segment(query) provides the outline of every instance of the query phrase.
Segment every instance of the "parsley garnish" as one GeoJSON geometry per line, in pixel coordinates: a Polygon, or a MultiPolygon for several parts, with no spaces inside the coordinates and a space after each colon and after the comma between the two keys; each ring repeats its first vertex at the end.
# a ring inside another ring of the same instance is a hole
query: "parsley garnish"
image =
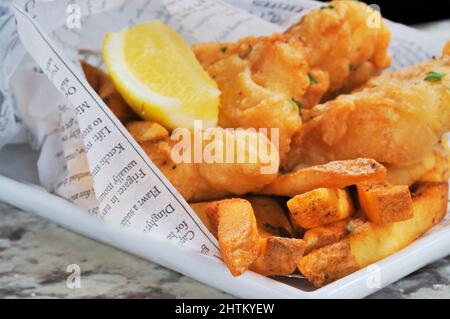
{"type": "Polygon", "coordinates": [[[348,233],[352,233],[355,229],[355,226],[351,224],[348,224],[346,227],[346,229],[348,233]]]}
{"type": "Polygon", "coordinates": [[[308,73],[308,77],[311,84],[317,84],[318,82],[316,78],[310,73],[308,73]]]}
{"type": "Polygon", "coordinates": [[[444,73],[436,71],[429,71],[424,79],[425,81],[434,82],[440,82],[445,75],[444,73]]]}
{"type": "Polygon", "coordinates": [[[320,10],[332,9],[335,9],[335,6],[331,5],[326,5],[328,6],[322,6],[321,5],[320,10]]]}
{"type": "Polygon", "coordinates": [[[349,70],[351,73],[354,69],[354,65],[353,64],[349,64],[349,70]]]}
{"type": "Polygon", "coordinates": [[[291,100],[296,107],[297,107],[299,111],[301,111],[302,105],[302,103],[298,101],[293,98],[291,100]]]}
{"type": "Polygon", "coordinates": [[[229,49],[226,47],[222,47],[221,50],[221,51],[224,55],[227,51],[229,49]]]}

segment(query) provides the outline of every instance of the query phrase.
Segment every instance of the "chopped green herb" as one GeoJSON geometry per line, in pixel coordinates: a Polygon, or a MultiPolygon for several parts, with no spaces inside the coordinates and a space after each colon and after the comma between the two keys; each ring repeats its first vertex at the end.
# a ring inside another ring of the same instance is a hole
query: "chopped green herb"
{"type": "Polygon", "coordinates": [[[433,82],[440,82],[445,75],[446,74],[441,72],[435,71],[432,71],[428,72],[424,80],[426,81],[433,82]]]}
{"type": "Polygon", "coordinates": [[[227,51],[229,49],[226,47],[222,47],[221,50],[221,51],[224,55],[227,51]]]}
{"type": "Polygon", "coordinates": [[[348,233],[352,233],[355,229],[355,226],[351,224],[348,224],[346,227],[346,229],[348,233]]]}
{"type": "Polygon", "coordinates": [[[302,103],[298,101],[293,98],[291,100],[296,107],[297,107],[300,112],[302,108],[302,103]]]}
{"type": "Polygon", "coordinates": [[[318,82],[316,78],[310,73],[308,73],[308,77],[310,81],[311,84],[317,84],[318,82]]]}
{"type": "Polygon", "coordinates": [[[328,6],[322,6],[321,5],[320,10],[332,9],[335,9],[335,6],[331,5],[326,5],[328,6]]]}
{"type": "Polygon", "coordinates": [[[350,64],[349,66],[349,70],[351,73],[354,69],[355,68],[353,64],[350,64]]]}

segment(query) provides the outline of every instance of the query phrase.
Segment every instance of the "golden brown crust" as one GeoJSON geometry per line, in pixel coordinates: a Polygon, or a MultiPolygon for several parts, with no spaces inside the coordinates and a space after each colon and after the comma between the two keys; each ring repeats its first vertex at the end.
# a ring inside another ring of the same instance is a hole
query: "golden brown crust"
{"type": "MultiPolygon", "coordinates": [[[[132,135],[139,141],[141,146],[149,157],[180,193],[188,202],[196,202],[219,199],[229,195],[242,195],[252,192],[258,192],[263,186],[272,182],[278,174],[279,158],[274,146],[264,134],[247,131],[233,132],[219,128],[214,129],[213,139],[205,139],[203,147],[205,148],[212,144],[227,147],[227,142],[235,142],[231,144],[236,148],[234,152],[235,156],[245,156],[244,163],[238,163],[235,158],[234,163],[209,163],[205,162],[197,163],[193,161],[177,163],[173,160],[172,153],[177,143],[169,137],[163,137],[166,133],[150,122],[133,123],[128,126],[132,135]],[[250,160],[250,151],[259,147],[267,148],[267,154],[257,154],[256,158],[250,160]],[[273,170],[268,171],[264,170],[273,166],[273,170]],[[153,128],[145,130],[147,126],[153,128]]],[[[225,148],[222,154],[227,154],[225,148]]]]}
{"type": "Polygon", "coordinates": [[[346,238],[336,243],[314,251],[308,255],[302,258],[299,264],[299,268],[302,274],[316,287],[321,287],[345,276],[358,270],[358,265],[352,254],[350,243],[346,238]]]}
{"type": "Polygon", "coordinates": [[[289,150],[292,136],[296,133],[301,126],[301,119],[298,106],[295,101],[301,102],[304,94],[310,83],[308,76],[309,69],[306,62],[304,49],[302,44],[292,36],[275,34],[270,36],[257,38],[253,37],[245,38],[234,44],[225,43],[219,44],[205,44],[194,46],[194,50],[199,60],[211,76],[217,83],[221,92],[221,103],[219,111],[219,126],[226,128],[243,128],[266,129],[268,137],[275,138],[270,129],[279,129],[279,152],[282,161],[289,150]]]}
{"type": "Polygon", "coordinates": [[[257,222],[259,234],[261,238],[272,237],[295,237],[295,233],[280,202],[273,198],[258,196],[245,197],[251,204],[253,208],[257,222]]]}
{"type": "Polygon", "coordinates": [[[293,140],[292,150],[284,166],[291,168],[299,164],[315,165],[333,161],[364,156],[383,163],[401,167],[418,164],[439,145],[442,135],[450,129],[450,109],[446,106],[450,105],[450,76],[443,76],[442,80],[435,82],[425,80],[428,72],[435,70],[450,75],[450,57],[430,61],[373,79],[362,89],[350,95],[343,95],[332,101],[314,108],[317,114],[305,124],[293,140]]]}
{"type": "Polygon", "coordinates": [[[302,257],[306,248],[306,245],[304,241],[300,239],[275,237],[261,238],[260,253],[258,257],[251,266],[249,269],[266,276],[275,276],[290,275],[295,272],[298,263],[302,257]]]}
{"type": "Polygon", "coordinates": [[[296,196],[288,201],[287,205],[291,213],[291,219],[293,223],[305,229],[310,229],[318,227],[345,219],[351,216],[354,210],[352,201],[347,190],[343,189],[318,188],[312,191],[296,196]]]}
{"type": "Polygon", "coordinates": [[[309,167],[300,169],[292,173],[281,175],[271,184],[265,187],[261,192],[262,194],[284,196],[295,196],[321,187],[332,188],[343,188],[365,181],[380,180],[384,180],[386,175],[386,170],[382,165],[375,161],[370,159],[359,158],[354,160],[332,162],[322,165],[309,167]]]}
{"type": "Polygon", "coordinates": [[[407,220],[413,218],[412,199],[408,186],[402,186],[398,185],[394,186],[387,183],[362,183],[357,185],[358,197],[361,208],[371,222],[378,224],[387,224],[407,220]]]}
{"type": "Polygon", "coordinates": [[[389,256],[397,252],[407,246],[442,220],[447,211],[448,199],[448,183],[419,183],[413,195],[413,203],[414,217],[408,220],[384,225],[377,225],[369,221],[358,227],[346,238],[337,243],[313,251],[299,262],[299,269],[315,286],[320,287],[389,256]]]}
{"type": "Polygon", "coordinates": [[[218,239],[221,253],[225,263],[234,276],[238,276],[244,273],[256,259],[259,255],[260,251],[260,239],[256,222],[252,207],[248,201],[240,199],[231,199],[213,203],[206,208],[206,214],[209,220],[213,234],[216,234],[218,239]]]}
{"type": "Polygon", "coordinates": [[[391,36],[390,31],[379,13],[361,2],[353,1],[333,1],[328,4],[328,9],[315,10],[304,16],[300,22],[289,29],[287,33],[295,35],[304,41],[309,54],[308,60],[311,69],[320,69],[328,74],[330,81],[329,97],[340,93],[348,92],[364,83],[371,77],[378,74],[385,68],[390,67],[391,59],[388,53],[388,48],[391,36]]]}

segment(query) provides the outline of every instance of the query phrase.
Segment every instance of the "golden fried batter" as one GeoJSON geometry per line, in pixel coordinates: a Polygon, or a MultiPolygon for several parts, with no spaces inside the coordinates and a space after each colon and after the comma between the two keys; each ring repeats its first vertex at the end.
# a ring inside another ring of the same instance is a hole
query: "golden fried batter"
{"type": "Polygon", "coordinates": [[[274,181],[278,173],[279,159],[277,151],[264,134],[251,131],[231,131],[217,128],[210,130],[211,136],[203,135],[203,150],[215,145],[219,148],[223,148],[223,162],[207,162],[205,157],[201,162],[175,162],[173,155],[178,142],[170,138],[167,131],[162,135],[161,131],[165,129],[154,122],[129,122],[127,127],[131,134],[136,139],[153,162],[187,201],[194,202],[221,198],[231,194],[241,195],[260,190],[266,185],[274,181]],[[229,144],[234,148],[234,155],[232,161],[226,161],[225,156],[230,151],[229,144]],[[267,152],[258,152],[260,147],[267,148],[267,152]],[[238,156],[245,155],[239,160],[238,156]]]}
{"type": "Polygon", "coordinates": [[[200,63],[217,82],[222,93],[219,114],[219,125],[223,127],[264,128],[278,128],[280,132],[279,150],[282,164],[285,160],[293,135],[301,128],[301,119],[298,109],[309,109],[322,101],[324,96],[331,97],[339,93],[348,91],[365,82],[371,77],[390,65],[391,60],[387,53],[390,37],[390,32],[382,20],[380,15],[364,4],[351,1],[332,2],[324,10],[315,10],[305,16],[298,25],[294,26],[283,35],[275,34],[271,36],[246,38],[236,43],[207,43],[194,46],[193,49],[200,63]]]}
{"type": "Polygon", "coordinates": [[[334,96],[340,93],[346,93],[364,83],[371,77],[377,75],[391,64],[391,59],[388,52],[391,34],[379,13],[362,2],[352,1],[332,1],[327,5],[304,16],[300,22],[289,29],[287,33],[292,34],[304,41],[308,54],[308,62],[311,69],[318,69],[327,73],[330,83],[328,96],[334,96]]]}
{"type": "Polygon", "coordinates": [[[435,149],[444,133],[450,129],[450,57],[449,55],[373,79],[365,87],[350,95],[344,95],[331,102],[316,106],[313,110],[317,115],[304,125],[302,131],[296,136],[293,149],[289,157],[289,168],[299,164],[319,164],[334,160],[342,160],[365,156],[376,160],[381,163],[397,166],[406,166],[418,164],[435,149]]]}
{"type": "Polygon", "coordinates": [[[272,137],[270,129],[275,128],[279,129],[279,144],[280,156],[282,160],[289,150],[291,138],[301,125],[299,110],[300,104],[304,94],[310,83],[308,76],[309,69],[305,57],[303,45],[292,36],[275,34],[269,37],[256,38],[252,37],[244,39],[235,44],[208,44],[198,45],[193,48],[199,60],[219,86],[221,93],[221,104],[219,112],[219,126],[227,128],[245,128],[268,129],[268,136],[272,137]]]}

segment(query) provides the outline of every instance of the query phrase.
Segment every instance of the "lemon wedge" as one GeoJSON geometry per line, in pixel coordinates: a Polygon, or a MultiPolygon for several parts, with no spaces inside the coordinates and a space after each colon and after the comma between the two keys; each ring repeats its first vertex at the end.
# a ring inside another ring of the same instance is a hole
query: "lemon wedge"
{"type": "Polygon", "coordinates": [[[110,75],[117,89],[126,101],[142,119],[156,121],[170,129],[179,128],[193,128],[195,120],[202,120],[204,128],[217,126],[219,99],[220,93],[214,80],[206,73],[185,41],[178,33],[168,26],[156,20],[149,23],[136,25],[116,33],[108,33],[105,37],[102,50],[104,59],[110,75]]]}

